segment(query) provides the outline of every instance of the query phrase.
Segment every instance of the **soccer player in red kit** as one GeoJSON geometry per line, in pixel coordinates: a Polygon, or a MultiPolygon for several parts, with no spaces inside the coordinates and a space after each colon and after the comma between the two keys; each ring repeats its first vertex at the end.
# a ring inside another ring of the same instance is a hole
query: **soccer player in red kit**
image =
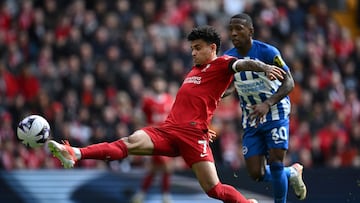
{"type": "MultiPolygon", "coordinates": [[[[168,115],[170,111],[174,101],[174,97],[166,91],[167,87],[167,82],[162,76],[158,75],[153,78],[151,82],[151,90],[145,94],[143,98],[142,109],[145,115],[146,119],[148,125],[156,126],[164,122],[168,115]]],[[[132,203],[142,203],[153,181],[155,176],[158,172],[162,174],[161,188],[163,203],[167,203],[171,202],[170,194],[170,177],[172,173],[173,167],[172,158],[167,156],[155,156],[151,156],[151,160],[149,168],[142,182],[140,190],[136,193],[132,199],[132,203]]]]}
{"type": "Polygon", "coordinates": [[[116,160],[122,159],[128,156],[128,154],[137,155],[162,155],[174,157],[181,156],[185,162],[194,172],[203,190],[209,197],[229,203],[253,203],[258,201],[251,199],[247,199],[238,191],[234,187],[221,183],[217,174],[213,156],[209,143],[210,139],[210,134],[208,128],[216,108],[223,94],[233,79],[234,72],[249,70],[259,72],[264,72],[269,79],[273,80],[277,79],[282,80],[285,73],[283,70],[275,66],[265,64],[259,61],[248,59],[238,59],[228,56],[216,57],[220,47],[220,36],[212,26],[203,26],[192,29],[187,38],[190,42],[194,65],[185,78],[177,93],[176,98],[169,115],[165,121],[158,126],[148,126],[134,132],[133,134],[110,143],[105,142],[91,145],[81,148],[71,147],[66,141],[63,145],[52,140],[48,141],[48,146],[53,155],[59,159],[65,168],[70,168],[74,166],[75,162],[81,159],[116,160]]]}

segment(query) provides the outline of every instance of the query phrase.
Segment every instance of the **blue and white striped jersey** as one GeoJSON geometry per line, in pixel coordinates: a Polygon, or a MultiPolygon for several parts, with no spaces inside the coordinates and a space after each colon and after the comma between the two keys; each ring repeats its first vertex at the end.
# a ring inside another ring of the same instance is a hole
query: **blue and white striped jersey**
{"type": "MultiPolygon", "coordinates": [[[[251,123],[247,120],[250,110],[245,106],[261,103],[275,93],[282,83],[277,80],[273,81],[269,80],[263,72],[242,71],[234,74],[235,78],[234,84],[240,99],[240,102],[243,113],[242,118],[242,124],[244,129],[255,125],[255,122],[251,123]]],[[[262,61],[267,64],[275,65],[282,68],[286,71],[290,69],[289,68],[282,59],[279,50],[273,46],[253,39],[253,43],[251,48],[246,56],[240,55],[235,48],[230,49],[225,52],[224,55],[228,55],[240,58],[249,58],[262,61]]],[[[283,98],[280,102],[272,106],[265,119],[264,122],[276,120],[288,119],[289,117],[291,106],[289,96],[283,98]]]]}

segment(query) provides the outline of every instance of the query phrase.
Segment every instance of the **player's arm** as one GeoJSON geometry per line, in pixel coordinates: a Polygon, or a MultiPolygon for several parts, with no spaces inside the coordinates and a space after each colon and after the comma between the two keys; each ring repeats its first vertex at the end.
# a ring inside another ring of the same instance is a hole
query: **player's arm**
{"type": "Polygon", "coordinates": [[[256,125],[257,125],[263,121],[264,117],[268,112],[272,106],[279,102],[282,99],[289,94],[294,87],[294,81],[291,74],[289,70],[287,70],[281,85],[278,89],[273,95],[263,102],[259,104],[249,106],[246,108],[251,108],[252,112],[248,115],[251,121],[256,121],[256,125]]]}
{"type": "Polygon", "coordinates": [[[263,102],[259,104],[251,106],[252,110],[252,111],[249,115],[250,119],[252,120],[256,120],[257,124],[262,121],[262,120],[267,113],[273,105],[277,104],[279,102],[291,92],[294,87],[294,81],[291,73],[289,69],[286,65],[281,58],[281,56],[277,54],[274,58],[274,62],[273,62],[276,66],[280,67],[285,70],[286,70],[286,73],[283,80],[281,80],[282,83],[278,89],[273,95],[263,102]]]}
{"type": "Polygon", "coordinates": [[[277,66],[282,68],[282,69],[286,70],[286,73],[283,80],[281,80],[282,84],[281,85],[275,93],[269,98],[265,101],[263,102],[266,103],[270,107],[275,104],[279,102],[291,92],[294,87],[294,81],[291,73],[290,70],[285,63],[282,58],[279,52],[277,51],[276,50],[275,55],[273,58],[273,64],[277,66]]]}
{"type": "Polygon", "coordinates": [[[273,65],[269,65],[257,60],[249,59],[239,59],[235,61],[234,61],[232,65],[232,69],[234,72],[247,71],[261,72],[265,72],[266,76],[271,80],[277,80],[275,79],[283,80],[286,73],[283,69],[273,65]]]}
{"type": "Polygon", "coordinates": [[[266,103],[270,107],[275,104],[279,102],[291,92],[294,87],[294,81],[291,72],[288,70],[287,70],[281,85],[275,93],[265,101],[263,102],[266,103]]]}
{"type": "Polygon", "coordinates": [[[235,89],[235,87],[233,83],[231,83],[227,89],[226,91],[225,89],[225,91],[221,97],[222,98],[224,98],[234,93],[235,89]]]}

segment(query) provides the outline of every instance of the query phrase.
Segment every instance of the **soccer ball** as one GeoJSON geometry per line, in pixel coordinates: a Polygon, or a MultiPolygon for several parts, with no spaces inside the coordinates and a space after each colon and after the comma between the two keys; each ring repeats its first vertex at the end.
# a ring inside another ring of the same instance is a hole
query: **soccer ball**
{"type": "Polygon", "coordinates": [[[41,146],[45,143],[49,136],[50,132],[50,126],[46,119],[38,115],[30,115],[26,117],[18,124],[17,131],[17,136],[20,141],[24,144],[32,148],[40,147],[41,146]]]}

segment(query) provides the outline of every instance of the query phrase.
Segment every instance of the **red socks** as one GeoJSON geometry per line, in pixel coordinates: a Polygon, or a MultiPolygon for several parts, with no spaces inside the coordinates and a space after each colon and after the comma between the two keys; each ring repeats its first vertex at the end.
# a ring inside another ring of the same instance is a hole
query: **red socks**
{"type": "Polygon", "coordinates": [[[219,183],[207,192],[207,195],[210,197],[221,200],[225,203],[248,203],[249,201],[238,191],[233,187],[229,185],[223,184],[219,182],[219,183]]]}
{"type": "Polygon", "coordinates": [[[90,145],[86,147],[82,148],[80,148],[81,155],[81,159],[88,159],[105,160],[109,160],[109,161],[122,159],[128,156],[128,151],[127,147],[123,141],[122,140],[119,140],[109,143],[106,142],[97,144],[90,145]]]}
{"type": "MultiPolygon", "coordinates": [[[[168,193],[170,190],[170,174],[168,173],[163,173],[162,176],[162,193],[168,193]]],[[[143,192],[147,192],[153,181],[153,179],[156,174],[152,173],[149,173],[144,179],[141,188],[143,192]]]]}
{"type": "Polygon", "coordinates": [[[141,188],[143,192],[147,192],[152,183],[153,179],[155,175],[154,173],[150,173],[144,178],[143,183],[141,188]]]}
{"type": "Polygon", "coordinates": [[[165,173],[163,174],[162,185],[162,192],[165,193],[169,192],[170,188],[170,175],[169,173],[165,173]]]}

